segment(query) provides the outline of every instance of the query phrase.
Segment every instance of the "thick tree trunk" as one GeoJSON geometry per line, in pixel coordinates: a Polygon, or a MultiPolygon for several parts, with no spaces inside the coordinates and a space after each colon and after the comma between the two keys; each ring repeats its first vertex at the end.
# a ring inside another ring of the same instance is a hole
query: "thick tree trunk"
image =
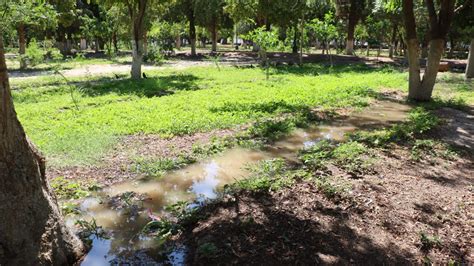
{"type": "Polygon", "coordinates": [[[418,90],[416,99],[424,101],[430,101],[432,93],[435,83],[437,75],[439,68],[440,60],[444,51],[444,39],[432,39],[429,44],[429,50],[428,55],[427,64],[421,85],[421,88],[418,90]]]}
{"type": "Polygon", "coordinates": [[[46,179],[44,159],[29,142],[21,125],[16,116],[10,91],[4,53],[3,41],[0,34],[0,215],[0,265],[70,265],[76,262],[84,252],[84,248],[82,242],[65,226],[55,198],[46,179]]]}
{"type": "Polygon", "coordinates": [[[132,79],[140,79],[141,77],[141,68],[143,61],[143,41],[141,40],[132,40],[132,62],[131,75],[132,79]]]}
{"type": "Polygon", "coordinates": [[[469,54],[467,64],[465,75],[466,79],[469,79],[474,78],[474,38],[471,38],[470,46],[469,50],[469,54]]]}
{"type": "Polygon", "coordinates": [[[407,42],[408,55],[409,67],[409,93],[408,97],[411,99],[416,99],[420,98],[419,91],[421,84],[420,72],[419,45],[417,39],[408,39],[407,42]]]}
{"type": "Polygon", "coordinates": [[[348,30],[347,34],[346,45],[345,54],[348,55],[353,55],[354,53],[354,37],[355,27],[356,27],[359,16],[359,14],[357,14],[357,5],[356,1],[351,1],[350,12],[349,10],[348,26],[348,30]]]}
{"type": "Polygon", "coordinates": [[[23,23],[20,23],[18,27],[19,48],[20,62],[20,69],[26,69],[27,65],[25,58],[26,50],[26,40],[25,27],[23,23]]]}

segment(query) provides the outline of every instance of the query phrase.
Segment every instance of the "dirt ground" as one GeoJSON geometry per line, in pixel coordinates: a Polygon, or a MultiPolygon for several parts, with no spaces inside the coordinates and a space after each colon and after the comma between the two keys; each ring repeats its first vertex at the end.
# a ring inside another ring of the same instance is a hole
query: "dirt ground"
{"type": "Polygon", "coordinates": [[[460,155],[450,159],[444,159],[438,156],[424,156],[418,161],[410,159],[411,147],[396,145],[384,150],[377,150],[376,173],[360,176],[356,179],[350,178],[343,172],[333,172],[334,176],[352,189],[343,196],[330,199],[323,194],[313,182],[301,181],[290,187],[274,192],[256,193],[242,192],[206,206],[200,211],[206,218],[189,227],[178,240],[188,247],[188,263],[195,265],[222,264],[257,265],[279,265],[346,264],[369,265],[379,264],[399,265],[428,263],[443,264],[454,262],[469,265],[474,263],[474,160],[472,147],[474,132],[474,121],[472,114],[447,108],[438,111],[439,116],[446,121],[428,135],[455,145],[460,149],[460,155]]]}
{"type": "Polygon", "coordinates": [[[138,157],[145,158],[174,158],[180,155],[190,154],[192,150],[193,145],[204,145],[210,142],[211,138],[221,138],[235,133],[234,130],[227,129],[225,130],[218,130],[202,133],[198,133],[191,135],[177,136],[167,139],[163,138],[158,135],[133,135],[123,137],[115,147],[96,165],[87,165],[58,168],[52,167],[47,167],[47,177],[52,178],[62,176],[72,180],[92,181],[96,182],[102,186],[107,186],[127,180],[140,178],[143,174],[130,170],[133,164],[133,160],[138,157]]]}

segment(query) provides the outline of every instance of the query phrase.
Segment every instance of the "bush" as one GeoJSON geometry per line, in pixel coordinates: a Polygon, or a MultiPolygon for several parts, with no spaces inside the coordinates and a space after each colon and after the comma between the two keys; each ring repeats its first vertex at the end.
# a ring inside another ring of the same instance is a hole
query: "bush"
{"type": "Polygon", "coordinates": [[[162,64],[165,58],[161,51],[160,47],[156,46],[153,46],[148,50],[147,55],[144,56],[144,61],[148,63],[152,63],[156,65],[162,64]]]}
{"type": "Polygon", "coordinates": [[[45,53],[44,52],[39,45],[36,40],[37,39],[32,39],[29,44],[28,46],[25,55],[20,59],[26,61],[28,65],[34,66],[39,64],[43,62],[45,53]]]}

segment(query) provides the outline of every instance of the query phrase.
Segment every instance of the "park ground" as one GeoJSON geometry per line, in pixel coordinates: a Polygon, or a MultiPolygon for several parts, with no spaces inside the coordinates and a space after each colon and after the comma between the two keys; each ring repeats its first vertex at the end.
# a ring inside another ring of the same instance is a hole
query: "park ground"
{"type": "Polygon", "coordinates": [[[295,66],[296,58],[286,54],[275,54],[269,77],[259,68],[252,53],[226,53],[219,62],[202,57],[193,61],[182,55],[159,66],[145,66],[146,79],[132,81],[126,78],[129,58],[125,56],[114,59],[88,59],[63,63],[61,67],[45,65],[29,71],[17,71],[12,60],[11,83],[16,110],[29,137],[46,156],[48,177],[60,198],[78,198],[89,188],[101,188],[129,180],[152,177],[159,178],[169,172],[239,145],[252,149],[267,148],[299,127],[309,127],[334,120],[347,119],[379,102],[397,102],[412,108],[406,119],[372,128],[360,128],[338,141],[322,141],[311,147],[293,152],[297,160],[275,159],[258,162],[256,169],[248,177],[227,186],[220,197],[176,221],[180,230],[169,239],[173,244],[187,246],[186,260],[193,264],[221,263],[226,264],[367,264],[474,263],[473,242],[474,185],[473,181],[474,115],[474,82],[464,80],[461,73],[447,72],[439,74],[433,102],[420,105],[406,102],[407,74],[402,60],[389,61],[376,58],[333,56],[334,66],[330,66],[328,56],[308,56],[303,67],[295,66]],[[70,184],[57,186],[58,180],[70,184]]]}

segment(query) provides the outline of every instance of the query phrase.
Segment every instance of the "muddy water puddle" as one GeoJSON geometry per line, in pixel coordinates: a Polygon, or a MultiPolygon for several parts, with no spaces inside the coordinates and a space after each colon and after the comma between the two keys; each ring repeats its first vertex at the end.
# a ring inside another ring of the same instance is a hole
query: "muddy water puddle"
{"type": "Polygon", "coordinates": [[[324,139],[335,140],[342,140],[347,133],[363,128],[374,126],[385,126],[404,120],[410,108],[402,104],[384,101],[376,103],[370,107],[354,114],[346,119],[339,120],[305,129],[298,129],[288,136],[276,142],[264,150],[254,150],[239,148],[234,148],[224,152],[215,157],[188,166],[182,169],[170,172],[160,179],[136,180],[122,183],[105,188],[91,197],[85,199],[80,205],[81,215],[67,218],[67,222],[72,225],[79,218],[89,221],[95,219],[97,225],[102,227],[107,234],[107,238],[92,237],[93,246],[81,265],[136,264],[157,264],[164,263],[174,265],[183,265],[186,247],[180,247],[172,251],[169,255],[162,257],[158,240],[142,233],[142,229],[154,217],[159,217],[166,214],[163,207],[182,201],[195,201],[194,205],[203,204],[206,200],[216,198],[221,188],[225,185],[249,175],[248,166],[262,160],[280,157],[290,160],[295,160],[298,150],[311,146],[324,139]]]}

